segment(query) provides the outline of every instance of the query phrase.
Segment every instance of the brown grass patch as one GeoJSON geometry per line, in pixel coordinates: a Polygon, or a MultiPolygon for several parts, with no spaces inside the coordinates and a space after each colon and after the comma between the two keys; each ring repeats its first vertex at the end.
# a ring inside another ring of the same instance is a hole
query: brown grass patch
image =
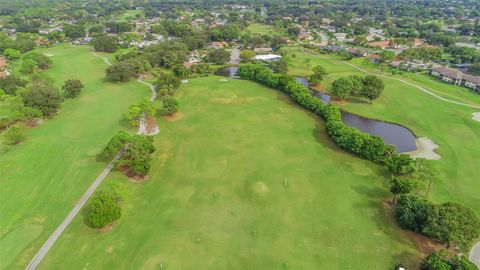
{"type": "Polygon", "coordinates": [[[118,167],[118,170],[125,174],[129,179],[131,181],[129,182],[138,183],[144,182],[150,179],[148,175],[138,175],[133,172],[130,167],[129,167],[125,165],[118,167]]]}
{"type": "Polygon", "coordinates": [[[97,229],[100,233],[104,233],[108,232],[112,230],[115,224],[115,222],[113,222],[109,224],[102,228],[97,229]]]}
{"type": "Polygon", "coordinates": [[[319,84],[310,84],[309,87],[310,88],[313,90],[323,92],[325,92],[325,87],[323,85],[319,84]]]}
{"type": "Polygon", "coordinates": [[[183,119],[184,115],[183,113],[179,112],[176,113],[172,115],[168,115],[162,117],[167,121],[177,121],[183,119]]]}

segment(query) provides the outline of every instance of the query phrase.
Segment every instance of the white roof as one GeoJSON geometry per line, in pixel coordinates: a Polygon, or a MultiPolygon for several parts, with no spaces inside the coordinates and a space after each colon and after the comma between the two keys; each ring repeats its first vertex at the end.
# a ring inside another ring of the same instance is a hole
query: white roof
{"type": "Polygon", "coordinates": [[[253,58],[256,60],[272,60],[277,59],[282,57],[279,55],[271,54],[267,54],[265,55],[258,55],[253,58]]]}

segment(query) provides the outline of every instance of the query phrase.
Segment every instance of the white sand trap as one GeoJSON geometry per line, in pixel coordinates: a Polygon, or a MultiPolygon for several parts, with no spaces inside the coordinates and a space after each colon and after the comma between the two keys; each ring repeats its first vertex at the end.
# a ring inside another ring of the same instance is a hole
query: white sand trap
{"type": "Polygon", "coordinates": [[[219,79],[219,81],[223,82],[227,82],[229,80],[225,79],[219,79]]]}
{"type": "Polygon", "coordinates": [[[54,55],[49,53],[44,53],[44,55],[48,57],[52,57],[54,55]]]}
{"type": "Polygon", "coordinates": [[[186,79],[182,80],[181,79],[181,83],[185,84],[188,83],[188,80],[186,79]]]}
{"type": "Polygon", "coordinates": [[[474,112],[476,113],[472,113],[472,118],[475,122],[476,121],[480,122],[480,112],[474,112]]]}
{"type": "Polygon", "coordinates": [[[431,139],[424,137],[420,137],[422,138],[418,138],[416,142],[417,146],[417,150],[409,153],[410,156],[414,158],[424,158],[430,160],[437,160],[441,159],[441,156],[434,151],[435,149],[439,148],[439,145],[435,144],[431,139]]]}

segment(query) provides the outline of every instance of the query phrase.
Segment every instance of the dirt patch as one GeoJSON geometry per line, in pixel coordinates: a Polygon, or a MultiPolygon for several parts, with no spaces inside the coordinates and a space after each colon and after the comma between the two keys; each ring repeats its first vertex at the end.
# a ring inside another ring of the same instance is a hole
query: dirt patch
{"type": "Polygon", "coordinates": [[[404,234],[410,239],[415,242],[415,243],[420,251],[422,252],[423,256],[426,256],[431,253],[440,250],[444,248],[444,246],[439,242],[425,236],[417,234],[411,231],[404,231],[404,234]]]}
{"type": "Polygon", "coordinates": [[[32,119],[24,121],[24,124],[29,128],[33,128],[39,125],[39,122],[38,121],[34,119],[32,119]]]}
{"type": "Polygon", "coordinates": [[[417,146],[417,150],[416,150],[412,152],[408,153],[411,157],[416,158],[425,158],[431,160],[437,160],[441,159],[441,156],[434,151],[438,148],[439,148],[439,145],[435,144],[431,139],[424,137],[420,137],[422,138],[418,138],[416,142],[417,146]]]}
{"type": "Polygon", "coordinates": [[[265,183],[261,182],[257,182],[252,186],[252,190],[257,194],[264,194],[269,192],[269,188],[267,187],[265,183]]]}
{"type": "Polygon", "coordinates": [[[130,182],[137,183],[145,182],[145,181],[149,180],[149,176],[147,175],[142,176],[140,175],[135,174],[131,169],[131,168],[125,165],[120,167],[119,166],[118,170],[125,174],[127,176],[128,176],[130,182]]]}
{"type": "Polygon", "coordinates": [[[113,251],[113,246],[111,245],[105,250],[109,253],[112,253],[113,251]]]}
{"type": "Polygon", "coordinates": [[[167,115],[162,117],[167,121],[171,122],[172,121],[177,121],[183,119],[184,115],[183,113],[179,112],[176,113],[172,115],[167,115]]]}
{"type": "Polygon", "coordinates": [[[97,229],[100,233],[104,233],[108,232],[112,230],[115,224],[115,222],[113,222],[109,224],[102,228],[97,229]]]}
{"type": "Polygon", "coordinates": [[[480,112],[474,112],[476,113],[472,113],[472,118],[475,122],[476,121],[480,122],[480,112]]]}
{"type": "Polygon", "coordinates": [[[325,92],[325,87],[323,85],[319,84],[310,84],[309,87],[310,88],[313,90],[323,92],[325,92]]]}
{"type": "Polygon", "coordinates": [[[148,116],[146,118],[146,128],[147,134],[154,134],[158,133],[158,127],[157,122],[155,118],[156,117],[148,116]]]}

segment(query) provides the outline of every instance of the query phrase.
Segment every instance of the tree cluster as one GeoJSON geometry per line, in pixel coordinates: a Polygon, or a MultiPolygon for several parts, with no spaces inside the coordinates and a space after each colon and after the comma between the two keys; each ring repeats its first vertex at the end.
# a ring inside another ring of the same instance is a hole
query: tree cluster
{"type": "Polygon", "coordinates": [[[103,228],[117,220],[121,217],[120,198],[119,196],[113,193],[103,191],[105,192],[98,192],[85,209],[85,220],[88,225],[94,228],[103,228]]]}
{"type": "Polygon", "coordinates": [[[395,207],[395,216],[398,223],[401,227],[430,237],[448,245],[453,245],[463,250],[467,248],[472,241],[480,235],[480,221],[474,212],[470,209],[457,203],[449,202],[438,204],[434,204],[424,199],[412,194],[401,195],[395,207]]]}
{"type": "Polygon", "coordinates": [[[136,176],[145,177],[151,169],[152,154],[155,150],[153,143],[153,137],[147,137],[139,135],[134,135],[132,136],[120,130],[108,143],[100,155],[100,158],[106,161],[110,161],[115,156],[120,153],[123,153],[115,165],[115,166],[131,177],[136,176]]]}

